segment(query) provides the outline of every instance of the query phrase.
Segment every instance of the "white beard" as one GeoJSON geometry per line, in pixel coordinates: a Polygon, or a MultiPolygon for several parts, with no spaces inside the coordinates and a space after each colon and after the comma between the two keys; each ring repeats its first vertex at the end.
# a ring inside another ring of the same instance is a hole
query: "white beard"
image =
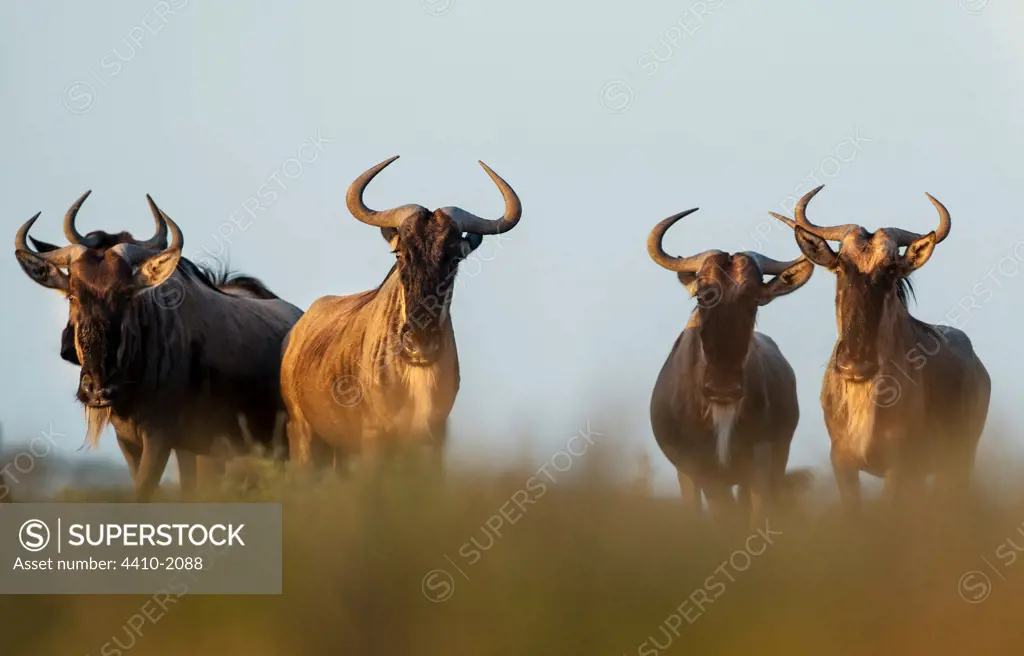
{"type": "Polygon", "coordinates": [[[723,467],[729,465],[730,455],[730,445],[731,437],[739,416],[739,403],[729,404],[730,405],[711,404],[710,408],[712,424],[716,435],[716,446],[719,463],[723,467]]]}
{"type": "Polygon", "coordinates": [[[848,448],[866,461],[874,427],[877,407],[876,400],[873,395],[873,381],[853,382],[843,380],[841,384],[842,398],[846,413],[846,434],[848,448]]]}

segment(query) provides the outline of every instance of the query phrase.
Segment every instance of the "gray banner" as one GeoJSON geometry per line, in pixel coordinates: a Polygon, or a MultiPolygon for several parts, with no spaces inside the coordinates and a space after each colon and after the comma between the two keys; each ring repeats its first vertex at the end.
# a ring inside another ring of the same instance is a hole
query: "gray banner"
{"type": "Polygon", "coordinates": [[[101,504],[73,503],[69,504],[3,504],[0,508],[0,594],[164,594],[178,596],[185,594],[282,594],[282,512],[280,504],[101,504]]]}

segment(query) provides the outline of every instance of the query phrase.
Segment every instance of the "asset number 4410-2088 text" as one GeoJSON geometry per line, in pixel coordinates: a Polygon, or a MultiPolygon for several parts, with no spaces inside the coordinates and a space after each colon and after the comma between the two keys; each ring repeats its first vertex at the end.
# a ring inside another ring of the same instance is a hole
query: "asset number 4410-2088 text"
{"type": "Polygon", "coordinates": [[[160,558],[156,557],[140,558],[125,558],[121,565],[124,569],[147,570],[199,570],[203,569],[203,559],[200,557],[168,557],[160,558]]]}

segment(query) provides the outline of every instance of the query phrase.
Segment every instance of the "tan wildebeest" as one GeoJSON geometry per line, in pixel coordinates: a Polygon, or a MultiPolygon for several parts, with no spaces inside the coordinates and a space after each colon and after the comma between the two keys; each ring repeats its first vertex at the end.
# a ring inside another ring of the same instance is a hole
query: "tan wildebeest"
{"type": "Polygon", "coordinates": [[[700,514],[702,491],[713,518],[728,516],[736,504],[732,486],[739,485],[739,503],[751,523],[761,522],[765,504],[778,498],[782,489],[809,480],[807,472],[786,474],[790,446],[799,418],[796,378],[790,365],[771,337],[754,330],[758,308],[803,286],[812,276],[814,265],[803,257],[784,263],[755,252],[731,254],[712,249],[686,258],[666,255],[661,243],[667,229],[697,208],[664,219],[650,232],[647,252],[657,264],[678,274],[678,278],[698,303],[682,333],[676,340],[655,384],[650,405],[652,428],[660,448],[676,468],[683,500],[691,511],[700,514]]]}
{"type": "Polygon", "coordinates": [[[361,222],[378,227],[398,260],[378,288],[349,296],[327,296],[316,300],[287,336],[281,376],[282,393],[289,413],[289,438],[293,461],[319,467],[329,463],[332,456],[358,451],[372,457],[380,447],[414,443],[430,445],[439,460],[447,435],[447,421],[459,388],[459,364],[450,310],[457,264],[481,244],[483,236],[503,233],[515,227],[521,216],[521,203],[511,187],[485,165],[481,165],[501,191],[506,205],[503,217],[495,220],[484,219],[454,206],[431,211],[417,204],[380,211],[371,210],[363,203],[363,190],[396,156],[371,168],[356,179],[347,191],[347,209],[361,222]]]}
{"type": "Polygon", "coordinates": [[[796,221],[771,213],[793,229],[799,247],[806,257],[836,275],[835,308],[839,335],[824,375],[820,400],[832,444],[831,459],[842,501],[847,510],[858,512],[861,506],[859,471],[884,477],[886,498],[906,497],[905,492],[920,488],[927,474],[936,473],[939,484],[954,493],[967,490],[977,446],[986,420],[991,390],[990,378],[966,334],[953,327],[923,323],[910,315],[907,302],[913,290],[908,276],[928,262],[936,245],[947,237],[952,226],[948,210],[928,194],[939,215],[939,228],[925,235],[895,228],[881,228],[872,233],[855,224],[824,227],[811,224],[805,214],[808,202],[822,189],[822,185],[802,197],[795,208],[796,221]],[[832,250],[827,241],[839,242],[839,252],[832,250]]]}
{"type": "MultiPolygon", "coordinates": [[[[25,273],[39,284],[59,291],[70,300],[69,318],[77,360],[82,363],[77,397],[86,410],[89,440],[95,445],[105,424],[112,423],[134,479],[136,500],[148,501],[159,482],[172,449],[221,458],[247,452],[253,444],[273,450],[284,412],[278,387],[282,338],[302,313],[298,308],[280,299],[260,299],[219,290],[204,272],[182,256],[183,237],[177,226],[149,200],[155,220],[166,222],[172,241],[162,252],[125,242],[100,250],[79,243],[42,253],[29,250],[26,237],[38,214],[21,228],[16,239],[16,256],[25,273]]],[[[287,445],[279,438],[282,456],[287,445]]]]}

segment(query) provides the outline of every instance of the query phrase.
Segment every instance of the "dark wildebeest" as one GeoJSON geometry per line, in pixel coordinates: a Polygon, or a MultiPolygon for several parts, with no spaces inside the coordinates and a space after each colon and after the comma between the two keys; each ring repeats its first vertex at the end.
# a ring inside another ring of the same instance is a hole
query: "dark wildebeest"
{"type": "Polygon", "coordinates": [[[377,212],[366,207],[361,196],[368,183],[397,157],[392,157],[361,174],[347,190],[347,207],[356,219],[379,228],[398,261],[377,289],[348,296],[326,296],[314,302],[286,339],[280,387],[289,413],[288,433],[293,461],[319,467],[327,463],[333,452],[344,457],[350,451],[361,451],[372,458],[379,446],[426,442],[441,457],[447,432],[447,420],[459,388],[459,367],[454,332],[449,314],[457,264],[481,244],[483,236],[503,233],[515,227],[521,216],[521,204],[512,187],[485,165],[480,163],[502,193],[506,205],[504,216],[496,220],[484,219],[453,206],[431,211],[413,204],[377,212]]]}
{"type": "Polygon", "coordinates": [[[808,203],[822,186],[807,193],[795,207],[796,221],[771,213],[794,229],[797,244],[808,259],[836,274],[836,310],[838,339],[826,368],[820,397],[831,442],[831,460],[844,507],[856,513],[861,507],[859,471],[884,477],[886,498],[906,497],[905,493],[919,488],[928,474],[935,473],[940,486],[953,493],[967,490],[977,446],[986,420],[991,386],[987,371],[975,353],[967,335],[953,327],[927,324],[909,315],[908,300],[913,293],[909,275],[929,261],[935,246],[949,235],[951,220],[946,207],[928,195],[939,214],[939,228],[925,235],[894,228],[883,228],[870,233],[857,224],[824,227],[812,225],[804,214],[808,203]],[[828,240],[840,243],[838,254],[829,247],[828,240]]]}
{"type": "Polygon", "coordinates": [[[24,271],[39,284],[59,291],[68,298],[76,356],[82,364],[77,398],[86,408],[89,440],[95,445],[106,422],[113,424],[134,479],[136,499],[148,501],[159,482],[172,449],[221,458],[248,451],[252,444],[281,452],[287,445],[274,443],[282,407],[279,390],[281,340],[302,312],[282,299],[264,299],[222,291],[197,267],[182,256],[183,237],[177,226],[148,199],[156,221],[166,222],[172,241],[162,252],[124,242],[99,250],[80,243],[41,253],[30,250],[25,239],[38,214],[21,227],[16,238],[16,256],[24,271]]]}
{"type": "MultiPolygon", "coordinates": [[[[85,245],[100,252],[121,243],[133,244],[156,252],[167,248],[167,227],[162,218],[155,217],[156,233],[148,240],[136,240],[129,232],[111,233],[100,230],[93,231],[83,236],[77,229],[75,222],[79,210],[91,191],[87,191],[73,204],[64,217],[63,230],[69,243],[85,245]]],[[[199,457],[189,451],[175,450],[179,473],[180,486],[183,494],[188,495],[194,491],[199,479],[217,481],[224,470],[225,462],[217,458],[199,457]]],[[[256,279],[248,276],[234,275],[226,270],[219,272],[205,271],[217,287],[228,293],[239,295],[248,295],[258,298],[276,298],[273,294],[256,279]]],[[[74,330],[69,319],[62,333],[60,354],[62,359],[76,366],[80,366],[74,342],[74,330]]],[[[58,250],[58,246],[28,236],[28,240],[33,244],[37,252],[44,253],[58,250]]],[[[131,444],[136,439],[117,435],[118,444],[131,444]]],[[[131,456],[125,453],[130,462],[131,456]]]]}
{"type": "MultiPolygon", "coordinates": [[[[110,233],[100,230],[93,231],[83,236],[78,230],[75,223],[78,212],[92,191],[87,191],[74,203],[65,215],[63,228],[66,239],[72,244],[81,244],[100,252],[121,243],[133,244],[156,252],[167,248],[167,226],[161,217],[154,217],[156,228],[155,234],[148,240],[137,240],[128,232],[110,233]]],[[[196,455],[188,451],[174,449],[179,471],[179,480],[182,493],[187,496],[193,492],[200,480],[218,481],[224,472],[226,463],[223,459],[196,455]]],[[[218,288],[227,293],[255,298],[272,299],[278,298],[257,279],[250,276],[231,273],[226,267],[217,272],[200,266],[204,273],[218,288]]],[[[76,366],[80,366],[74,342],[74,330],[69,319],[62,334],[60,352],[62,359],[76,366]]],[[[37,252],[43,253],[57,250],[58,246],[29,237],[37,252]]],[[[124,450],[123,445],[138,441],[133,438],[118,435],[117,440],[130,464],[132,456],[124,450]]]]}
{"type": "Polygon", "coordinates": [[[783,490],[810,480],[806,472],[786,474],[790,446],[799,418],[795,373],[772,338],[754,330],[758,307],[802,287],[810,278],[815,266],[803,257],[784,263],[755,252],[730,254],[712,249],[687,258],[667,255],[661,246],[664,233],[679,220],[697,208],[664,219],[651,231],[648,240],[648,254],[658,265],[678,273],[679,280],[699,302],[662,368],[653,391],[650,410],[653,431],[660,448],[676,468],[683,500],[692,512],[700,514],[702,492],[715,519],[730,515],[736,504],[731,488],[739,485],[739,502],[752,524],[761,520],[765,504],[778,498],[783,490]]]}

